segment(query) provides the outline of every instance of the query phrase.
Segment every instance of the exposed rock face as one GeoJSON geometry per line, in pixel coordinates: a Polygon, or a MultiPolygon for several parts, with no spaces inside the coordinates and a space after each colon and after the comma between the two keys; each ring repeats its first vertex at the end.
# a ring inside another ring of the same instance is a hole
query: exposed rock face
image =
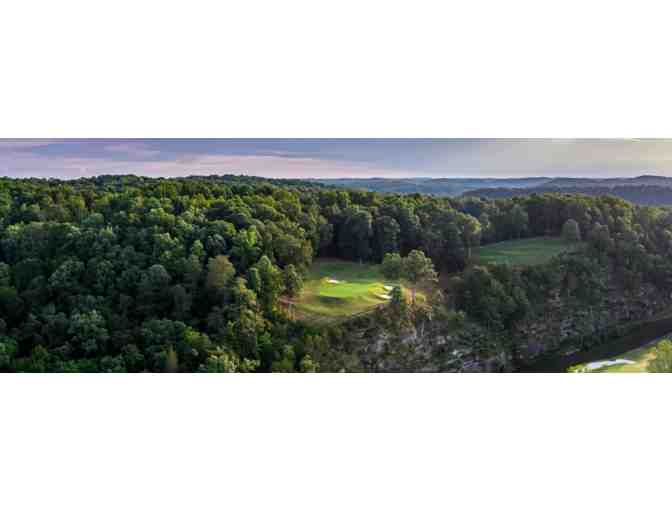
{"type": "Polygon", "coordinates": [[[666,294],[650,284],[644,284],[635,292],[627,292],[615,285],[610,285],[600,301],[590,306],[556,295],[546,303],[536,316],[519,325],[514,332],[495,332],[469,321],[456,328],[448,325],[444,318],[416,321],[401,330],[394,327],[394,317],[384,317],[385,307],[381,307],[378,314],[357,317],[346,325],[353,358],[361,370],[380,372],[492,372],[514,370],[514,360],[529,360],[560,347],[566,348],[567,353],[582,347],[576,339],[597,336],[620,324],[647,319],[672,306],[672,296],[666,294]]]}
{"type": "Polygon", "coordinates": [[[495,358],[480,359],[474,347],[488,337],[487,331],[477,325],[469,324],[457,329],[447,328],[444,320],[422,320],[412,324],[400,331],[392,327],[378,316],[372,315],[361,317],[345,326],[349,333],[349,342],[354,346],[353,353],[361,364],[361,369],[374,372],[468,372],[501,371],[503,360],[495,358]]]}
{"type": "Polygon", "coordinates": [[[516,336],[521,350],[520,355],[524,358],[532,358],[557,347],[571,338],[588,335],[598,335],[621,323],[649,319],[672,305],[672,296],[665,294],[650,284],[644,284],[634,293],[628,294],[615,286],[611,286],[603,299],[592,306],[574,303],[557,298],[549,301],[546,305],[543,315],[522,325],[516,336]]]}

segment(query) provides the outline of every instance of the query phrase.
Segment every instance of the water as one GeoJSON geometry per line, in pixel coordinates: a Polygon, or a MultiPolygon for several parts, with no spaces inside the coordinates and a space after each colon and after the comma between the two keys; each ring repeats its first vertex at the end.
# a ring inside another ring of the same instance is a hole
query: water
{"type": "Polygon", "coordinates": [[[629,351],[646,345],[669,334],[672,330],[672,316],[643,323],[636,331],[625,336],[591,348],[585,351],[581,351],[565,356],[556,353],[541,357],[526,366],[519,366],[519,372],[546,373],[566,372],[568,368],[575,365],[615,358],[620,356],[629,351]]]}

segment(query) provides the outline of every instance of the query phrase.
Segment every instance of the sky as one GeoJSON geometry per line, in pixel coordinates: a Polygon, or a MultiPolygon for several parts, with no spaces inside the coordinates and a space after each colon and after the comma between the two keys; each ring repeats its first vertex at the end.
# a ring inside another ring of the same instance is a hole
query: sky
{"type": "Polygon", "coordinates": [[[174,176],[223,174],[243,174],[279,178],[393,177],[526,177],[537,176],[560,177],[625,177],[649,174],[672,176],[672,139],[356,139],[64,139],[0,139],[0,175],[15,177],[74,178],[108,174],[130,174],[167,177],[174,176]]]}

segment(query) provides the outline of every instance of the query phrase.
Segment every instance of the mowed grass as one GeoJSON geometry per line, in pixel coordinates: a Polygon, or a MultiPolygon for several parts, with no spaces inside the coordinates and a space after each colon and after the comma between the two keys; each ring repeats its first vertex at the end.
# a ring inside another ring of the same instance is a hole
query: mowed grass
{"type": "Polygon", "coordinates": [[[532,238],[500,242],[480,247],[474,253],[474,261],[479,264],[504,264],[518,266],[526,266],[543,264],[549,261],[555,256],[567,251],[574,251],[583,247],[585,243],[568,243],[561,238],[547,237],[532,238]]]}
{"type": "Polygon", "coordinates": [[[391,290],[384,288],[400,284],[399,282],[385,280],[380,271],[380,266],[333,259],[317,259],[312,265],[304,282],[304,286],[301,296],[292,302],[294,312],[297,318],[314,322],[331,321],[367,311],[389,301],[382,296],[390,294],[391,290]],[[330,283],[330,280],[336,280],[340,283],[330,283]]]}
{"type": "Polygon", "coordinates": [[[604,367],[594,371],[595,372],[614,373],[638,373],[647,372],[648,364],[656,357],[655,348],[657,343],[630,351],[621,356],[618,356],[618,359],[624,359],[634,361],[634,364],[627,364],[615,365],[604,367]]]}
{"type": "Polygon", "coordinates": [[[592,373],[644,373],[648,372],[648,364],[656,358],[655,348],[662,339],[658,339],[642,347],[634,349],[616,357],[615,359],[623,359],[635,362],[632,364],[622,364],[609,366],[589,371],[592,373]]]}
{"type": "Polygon", "coordinates": [[[605,366],[595,369],[589,370],[586,363],[576,366],[573,371],[596,373],[643,373],[648,372],[648,365],[656,357],[655,350],[658,341],[651,344],[630,351],[610,359],[619,360],[627,360],[635,362],[626,364],[626,363],[615,365],[605,366]]]}

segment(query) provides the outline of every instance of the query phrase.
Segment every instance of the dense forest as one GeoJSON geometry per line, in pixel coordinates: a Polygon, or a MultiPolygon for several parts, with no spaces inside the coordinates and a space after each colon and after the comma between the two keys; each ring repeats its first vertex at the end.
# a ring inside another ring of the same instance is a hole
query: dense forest
{"type": "Polygon", "coordinates": [[[230,176],[159,179],[130,176],[106,176],[72,181],[0,178],[0,371],[119,372],[335,371],[367,368],[352,362],[351,330],[357,323],[320,327],[294,319],[281,304],[285,297],[300,294],[304,275],[315,258],[325,256],[393,265],[397,255],[411,264],[426,254],[439,274],[442,291],[423,302],[408,302],[398,294],[384,310],[378,310],[381,322],[398,331],[427,316],[443,331],[472,325],[488,332],[488,341],[479,343],[479,353],[517,355],[515,330],[521,322],[542,313],[542,305],[553,293],[588,309],[606,283],[616,280],[627,290],[647,283],[669,292],[672,287],[672,215],[666,209],[637,206],[615,197],[560,194],[542,194],[491,201],[478,198],[440,198],[417,194],[402,195],[338,189],[313,183],[230,176]],[[585,248],[536,267],[480,266],[473,252],[478,246],[510,239],[562,235],[574,241],[585,239],[585,248]]]}

